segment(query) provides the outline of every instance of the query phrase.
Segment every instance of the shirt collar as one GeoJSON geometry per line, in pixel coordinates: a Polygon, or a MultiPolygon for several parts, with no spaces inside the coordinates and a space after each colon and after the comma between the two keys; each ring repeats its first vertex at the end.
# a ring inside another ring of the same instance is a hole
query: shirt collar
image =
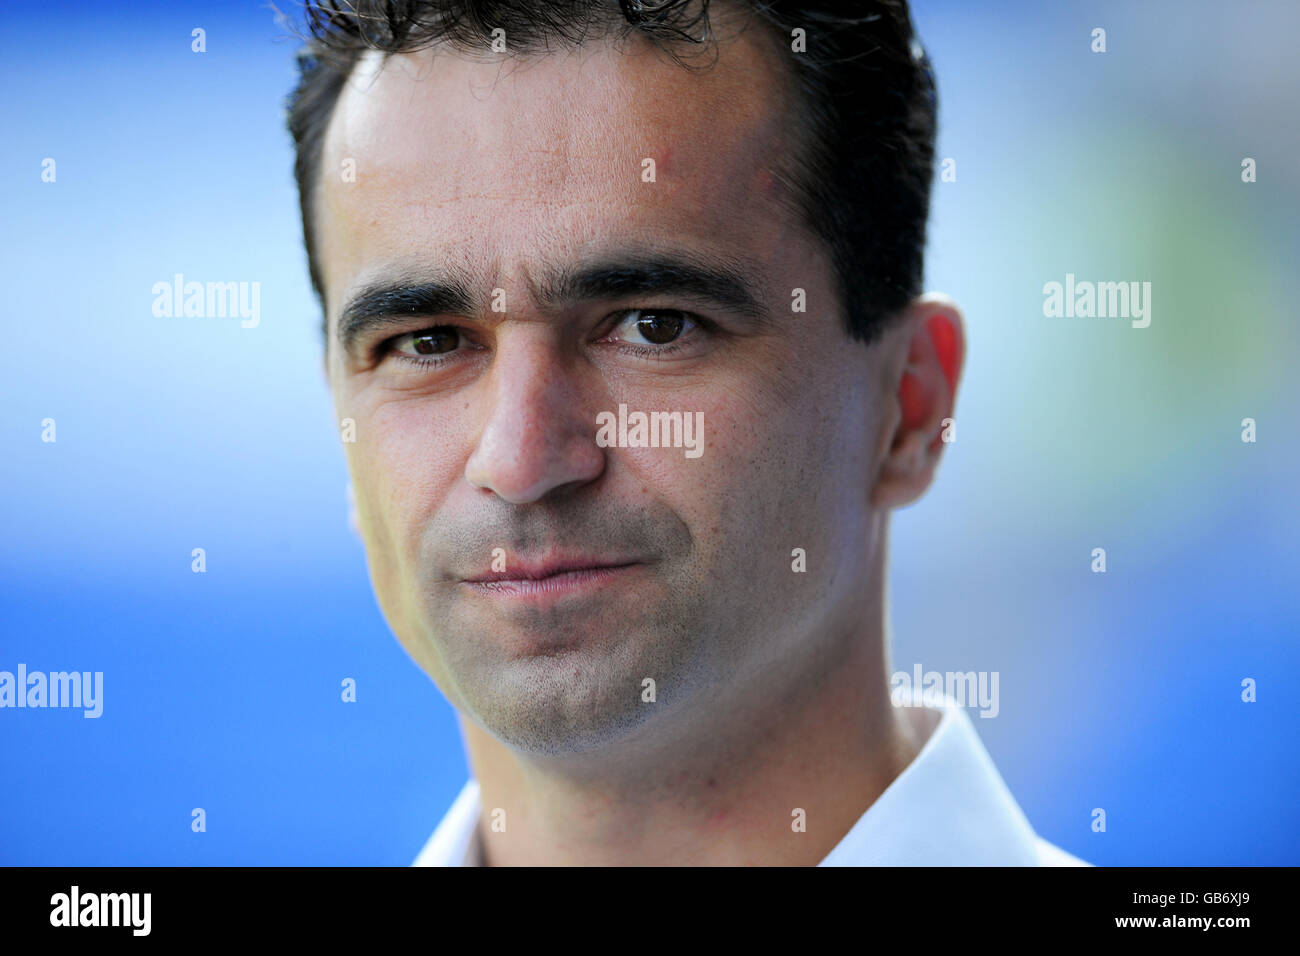
{"type": "Polygon", "coordinates": [[[941,720],[916,757],[873,803],[819,866],[958,866],[965,865],[1000,866],[1038,865],[1037,836],[1006,786],[965,711],[952,697],[946,697],[940,709],[941,720]]]}
{"type": "Polygon", "coordinates": [[[448,811],[414,861],[412,866],[482,866],[482,857],[477,824],[480,813],[480,796],[478,782],[472,777],[465,785],[448,811]]]}
{"type": "MultiPolygon", "coordinates": [[[[1038,864],[1039,840],[994,765],[964,709],[948,696],[940,707],[940,721],[916,757],[865,812],[818,866],[943,866],[966,865],[1013,866],[1038,864]]],[[[471,777],[412,865],[417,866],[479,866],[482,862],[479,832],[480,799],[478,782],[471,777]]]]}

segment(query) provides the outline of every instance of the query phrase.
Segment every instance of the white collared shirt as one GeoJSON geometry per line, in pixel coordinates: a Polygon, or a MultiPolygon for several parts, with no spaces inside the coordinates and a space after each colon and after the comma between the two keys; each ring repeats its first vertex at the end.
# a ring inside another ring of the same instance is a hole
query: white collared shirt
{"type": "MultiPolygon", "coordinates": [[[[1090,866],[1036,835],[1004,783],[963,708],[950,697],[942,704],[940,721],[917,756],[887,788],[818,866],[1090,866]]],[[[482,866],[482,854],[477,824],[481,807],[477,780],[469,780],[412,865],[417,866],[482,866]]]]}

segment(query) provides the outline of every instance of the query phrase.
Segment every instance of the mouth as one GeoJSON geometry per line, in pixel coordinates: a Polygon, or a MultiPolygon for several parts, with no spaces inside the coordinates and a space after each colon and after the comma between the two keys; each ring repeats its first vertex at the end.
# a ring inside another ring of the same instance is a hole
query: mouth
{"type": "Polygon", "coordinates": [[[642,562],[619,559],[556,558],[538,562],[518,561],[504,571],[484,573],[462,579],[460,585],[487,596],[521,599],[552,599],[591,592],[600,587],[627,579],[635,570],[644,566],[642,562]]]}

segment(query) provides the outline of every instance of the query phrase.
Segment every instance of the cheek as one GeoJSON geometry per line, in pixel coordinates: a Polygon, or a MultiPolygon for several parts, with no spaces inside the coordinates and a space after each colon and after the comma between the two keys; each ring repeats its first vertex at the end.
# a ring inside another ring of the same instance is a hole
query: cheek
{"type": "Polygon", "coordinates": [[[702,413],[704,431],[703,454],[693,460],[678,449],[619,449],[646,495],[662,499],[686,522],[694,539],[696,564],[726,575],[741,574],[753,579],[760,565],[770,563],[775,571],[788,570],[790,547],[805,546],[809,535],[821,537],[828,500],[816,485],[826,480],[827,456],[834,447],[833,423],[815,396],[800,394],[779,397],[761,382],[740,378],[714,390],[708,399],[694,394],[691,401],[679,403],[702,413]]]}
{"type": "Polygon", "coordinates": [[[779,580],[788,580],[791,548],[821,551],[821,558],[839,561],[865,527],[869,497],[871,401],[861,377],[842,375],[840,368],[822,368],[819,373],[800,368],[796,380],[786,377],[770,382],[716,412],[721,422],[708,449],[716,454],[709,479],[725,491],[719,504],[737,538],[737,550],[753,548],[770,557],[779,580]]]}
{"type": "Polygon", "coordinates": [[[463,475],[463,460],[456,457],[459,440],[452,429],[440,426],[438,414],[425,402],[391,402],[358,420],[356,442],[346,446],[368,553],[379,567],[392,560],[407,564],[416,560],[421,537],[457,479],[463,475]]]}

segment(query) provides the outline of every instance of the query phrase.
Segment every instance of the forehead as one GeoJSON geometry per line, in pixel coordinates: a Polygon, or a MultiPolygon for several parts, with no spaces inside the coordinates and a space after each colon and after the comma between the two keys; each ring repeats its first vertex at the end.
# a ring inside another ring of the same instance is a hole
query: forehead
{"type": "Polygon", "coordinates": [[[785,74],[776,47],[754,27],[722,41],[705,66],[688,71],[636,34],[618,46],[604,39],[576,48],[517,58],[467,55],[440,48],[384,58],[364,56],[340,94],[324,141],[317,207],[317,240],[331,309],[351,289],[390,269],[418,269],[421,264],[456,267],[489,282],[504,284],[508,274],[573,257],[592,245],[637,242],[743,254],[761,261],[775,254],[791,227],[781,172],[797,137],[785,74]],[[653,181],[647,181],[647,160],[653,161],[653,181]]]}

